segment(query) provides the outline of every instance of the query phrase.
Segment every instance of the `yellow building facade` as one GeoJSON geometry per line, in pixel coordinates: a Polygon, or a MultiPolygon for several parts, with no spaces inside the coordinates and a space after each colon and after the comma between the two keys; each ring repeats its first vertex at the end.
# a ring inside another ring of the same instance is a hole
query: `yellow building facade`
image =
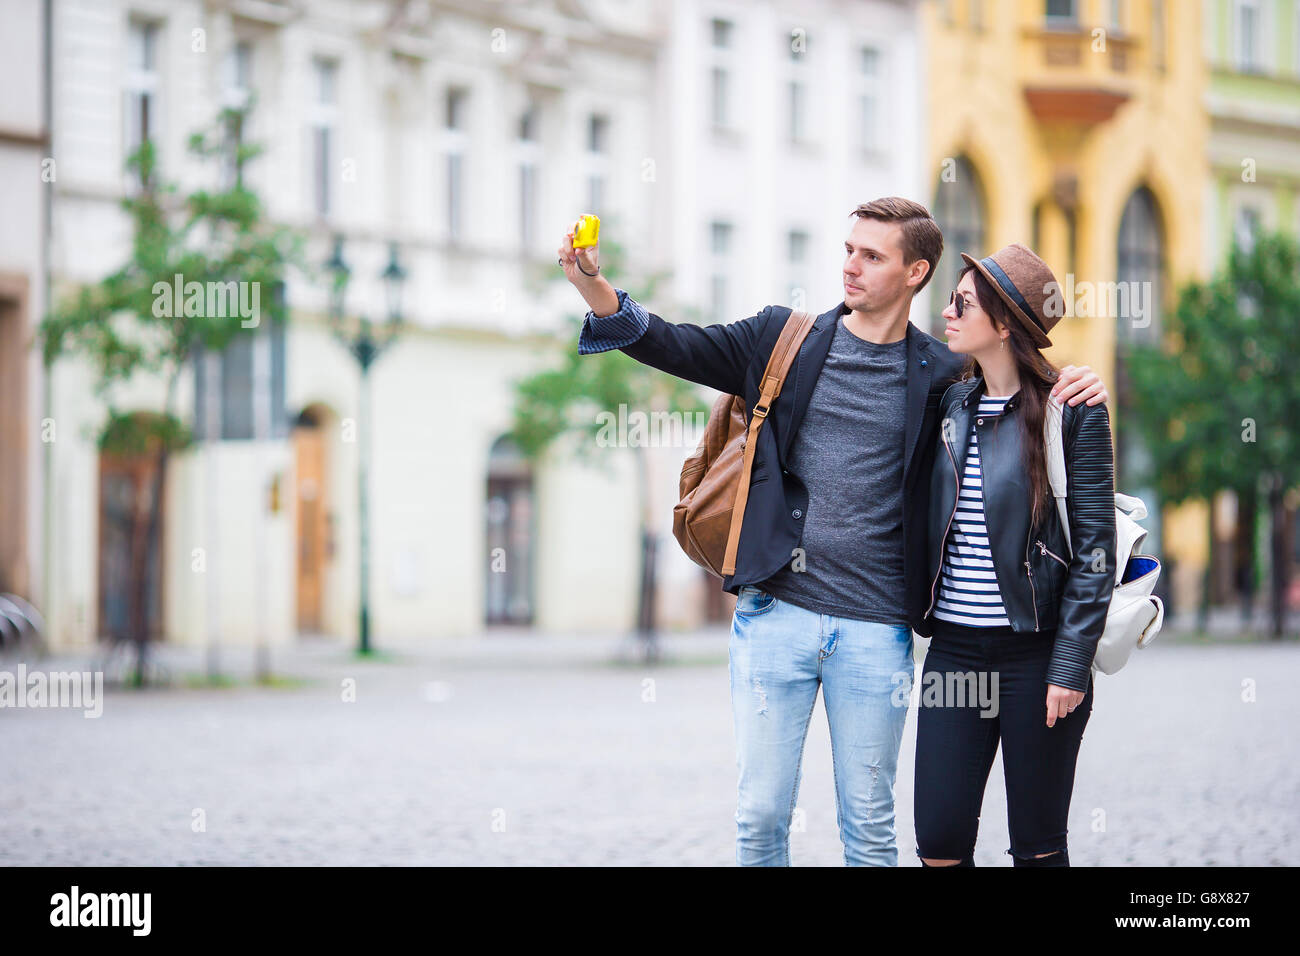
{"type": "MultiPolygon", "coordinates": [[[[1118,488],[1155,502],[1154,492],[1135,484],[1144,450],[1125,408],[1130,402],[1124,368],[1125,344],[1153,340],[1161,331],[1161,315],[1173,308],[1176,287],[1202,273],[1209,123],[1204,104],[1207,75],[1202,49],[1202,3],[1147,0],[927,0],[922,8],[928,82],[929,148],[933,187],[930,205],[945,234],[945,251],[930,299],[932,331],[942,336],[941,311],[961,265],[960,252],[985,255],[1011,242],[1022,241],[1044,257],[1063,285],[1064,318],[1053,331],[1048,358],[1056,364],[1087,364],[1101,373],[1112,394],[1118,488]]],[[[1205,509],[1196,505],[1166,510],[1145,522],[1169,569],[1165,583],[1182,609],[1194,603],[1206,559],[1205,509]]]]}

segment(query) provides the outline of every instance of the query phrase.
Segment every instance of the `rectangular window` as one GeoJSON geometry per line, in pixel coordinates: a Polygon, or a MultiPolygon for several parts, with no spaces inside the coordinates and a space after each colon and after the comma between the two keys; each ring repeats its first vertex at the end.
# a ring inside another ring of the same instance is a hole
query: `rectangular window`
{"type": "Polygon", "coordinates": [[[518,137],[521,142],[533,142],[537,141],[538,110],[536,105],[530,105],[522,112],[519,123],[518,137]]]}
{"type": "MultiPolygon", "coordinates": [[[[284,438],[290,433],[286,404],[286,355],[287,321],[272,321],[265,315],[257,329],[236,334],[210,367],[215,371],[217,408],[220,419],[217,432],[220,440],[252,440],[259,430],[255,419],[264,401],[269,403],[269,421],[260,427],[269,430],[265,437],[284,438]],[[265,369],[256,375],[255,362],[265,369]]],[[[195,377],[195,435],[206,441],[209,366],[207,352],[199,347],[193,354],[195,377]]]]}
{"type": "Polygon", "coordinates": [[[225,59],[223,91],[222,95],[223,107],[240,108],[246,107],[251,96],[252,80],[252,43],[247,40],[238,40],[229,50],[225,59]]]}
{"type": "Polygon", "coordinates": [[[726,256],[730,253],[731,245],[732,227],[730,223],[719,221],[711,222],[710,230],[711,248],[712,254],[716,256],[726,256]]]}
{"type": "Polygon", "coordinates": [[[712,126],[722,130],[728,126],[728,74],[726,69],[715,65],[711,72],[710,99],[710,114],[712,126]]]}
{"type": "Polygon", "coordinates": [[[520,164],[520,220],[519,227],[521,244],[524,250],[529,250],[535,240],[536,200],[536,190],[537,170],[533,162],[525,161],[520,164]]]}
{"type": "Polygon", "coordinates": [[[444,125],[447,130],[461,130],[465,128],[466,118],[465,114],[468,94],[464,88],[451,87],[446,91],[445,100],[444,125]]]}
{"type": "Polygon", "coordinates": [[[799,230],[793,230],[788,233],[788,249],[787,253],[790,264],[799,265],[806,263],[808,236],[806,232],[799,230]]]}
{"type": "Polygon", "coordinates": [[[313,160],[314,204],[316,216],[327,218],[331,211],[330,171],[332,167],[331,146],[332,131],[328,127],[318,126],[313,130],[313,160]]]}
{"type": "Polygon", "coordinates": [[[1074,26],[1077,22],[1077,5],[1076,0],[1045,0],[1045,16],[1048,26],[1074,26]]]}
{"type": "Polygon", "coordinates": [[[589,117],[588,130],[588,152],[602,154],[607,152],[608,146],[608,139],[609,121],[607,117],[599,114],[593,114],[589,117]]]}
{"type": "Polygon", "coordinates": [[[804,122],[803,85],[797,80],[793,80],[789,83],[788,118],[788,130],[790,143],[801,143],[804,138],[804,122]]]}
{"type": "Polygon", "coordinates": [[[861,131],[861,145],[864,150],[871,151],[877,148],[878,140],[876,132],[877,126],[877,103],[874,93],[863,93],[859,98],[859,104],[861,131]]]}
{"type": "Polygon", "coordinates": [[[1236,0],[1234,11],[1234,30],[1236,69],[1244,73],[1258,72],[1260,68],[1259,48],[1260,10],[1257,0],[1236,0]]]}
{"type": "Polygon", "coordinates": [[[860,51],[860,69],[857,82],[858,138],[860,148],[868,153],[880,150],[880,124],[879,107],[881,91],[880,84],[880,52],[874,47],[862,47],[860,51]]]}
{"type": "Polygon", "coordinates": [[[319,218],[328,218],[333,210],[333,181],[336,128],[338,122],[337,83],[338,64],[334,61],[317,57],[312,63],[313,97],[310,106],[309,121],[311,133],[312,191],[314,211],[319,218]]]}
{"type": "MultiPolygon", "coordinates": [[[[1294,0],[1292,21],[1293,57],[1293,73],[1300,78],[1300,0],[1294,0]]],[[[1297,535],[1297,547],[1300,547],[1300,535],[1297,535]]]]}
{"type": "Polygon", "coordinates": [[[127,156],[133,153],[147,140],[157,142],[159,132],[157,103],[160,85],[158,54],[160,26],[158,22],[133,20],[129,27],[127,68],[124,89],[124,117],[125,121],[124,144],[127,156]]]}
{"type": "Polygon", "coordinates": [[[222,353],[221,412],[222,423],[221,434],[223,440],[251,440],[254,434],[253,367],[253,334],[236,334],[222,353]]]}
{"type": "Polygon", "coordinates": [[[443,105],[443,159],[445,182],[445,193],[444,219],[447,242],[454,244],[464,241],[465,205],[466,187],[465,183],[466,167],[465,156],[468,142],[469,106],[469,91],[462,87],[451,86],[445,90],[443,105]]]}
{"type": "Polygon", "coordinates": [[[787,284],[788,300],[793,307],[802,307],[806,294],[805,268],[807,263],[808,233],[798,229],[787,232],[787,261],[789,280],[787,284]]]}
{"type": "Polygon", "coordinates": [[[711,40],[713,48],[725,49],[730,47],[733,27],[731,22],[721,19],[712,19],[711,24],[711,40]]]}
{"type": "MultiPolygon", "coordinates": [[[[252,43],[246,40],[238,40],[228,52],[224,64],[224,79],[221,97],[224,109],[246,110],[251,102],[252,90],[252,43]]],[[[228,121],[224,131],[225,149],[222,159],[222,183],[225,188],[233,188],[239,171],[236,159],[237,150],[248,137],[248,130],[233,118],[228,121]]]]}
{"type": "Polygon", "coordinates": [[[531,103],[520,116],[517,147],[519,158],[519,208],[520,212],[519,231],[521,247],[525,252],[530,250],[537,237],[536,227],[538,197],[537,193],[538,167],[542,156],[537,137],[537,107],[531,103]]]}
{"type": "Polygon", "coordinates": [[[446,156],[446,225],[448,241],[455,243],[462,240],[463,155],[458,151],[451,151],[446,156]]]}
{"type": "Polygon", "coordinates": [[[286,358],[288,317],[285,311],[283,321],[271,321],[264,324],[270,339],[270,367],[271,437],[276,438],[288,437],[290,431],[287,410],[286,385],[286,358]]]}

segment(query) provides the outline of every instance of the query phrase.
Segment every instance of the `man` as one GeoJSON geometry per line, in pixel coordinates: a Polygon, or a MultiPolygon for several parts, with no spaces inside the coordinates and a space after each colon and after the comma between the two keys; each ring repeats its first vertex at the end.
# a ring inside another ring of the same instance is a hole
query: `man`
{"type": "MultiPolygon", "coordinates": [[[[847,865],[896,865],[893,784],[908,702],[895,675],[912,675],[912,629],[925,635],[928,484],[936,440],[938,400],[960,373],[963,359],[908,321],[913,296],[925,287],[942,253],[942,232],[923,205],[892,196],[863,204],[845,244],[844,302],[818,316],[758,437],[734,574],[723,579],[723,588],[737,596],[730,648],[730,675],[739,769],[737,860],[740,865],[789,865],[789,824],[797,798],[803,745],[819,685],[823,691],[832,743],[839,828],[847,865]]],[[[674,325],[649,312],[600,276],[594,247],[575,250],[569,233],[558,253],[566,275],[590,306],[577,343],[580,355],[618,348],[644,364],[756,403],[763,371],[790,310],[776,305],[732,324],[674,325]]],[[[1066,368],[1053,393],[1072,403],[1105,401],[1105,389],[1087,368],[1066,368]]]]}

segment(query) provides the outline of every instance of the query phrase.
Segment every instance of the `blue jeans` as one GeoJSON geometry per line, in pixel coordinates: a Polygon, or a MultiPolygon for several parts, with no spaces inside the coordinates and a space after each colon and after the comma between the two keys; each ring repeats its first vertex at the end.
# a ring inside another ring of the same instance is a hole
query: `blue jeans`
{"type": "Polygon", "coordinates": [[[789,865],[789,829],[797,798],[803,749],[819,686],[823,689],[832,746],[838,824],[847,865],[897,866],[894,802],[894,782],[913,675],[913,637],[909,628],[821,614],[796,606],[754,586],[743,586],[738,595],[729,646],[730,685],[738,754],[737,861],[739,865],[789,865]]]}

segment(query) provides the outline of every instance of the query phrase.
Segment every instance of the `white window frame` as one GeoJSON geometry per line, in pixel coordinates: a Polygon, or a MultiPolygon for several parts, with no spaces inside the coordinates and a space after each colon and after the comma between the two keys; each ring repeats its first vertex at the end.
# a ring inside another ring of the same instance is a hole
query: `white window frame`
{"type": "Polygon", "coordinates": [[[128,23],[127,54],[124,79],[123,158],[135,151],[144,141],[146,135],[140,124],[140,103],[146,103],[150,129],[148,138],[154,143],[156,162],[161,166],[162,114],[161,97],[160,56],[164,23],[155,19],[131,18],[128,23]],[[142,42],[146,45],[143,50],[145,63],[137,65],[137,45],[142,42]]]}
{"type": "Polygon", "coordinates": [[[809,131],[815,126],[811,121],[810,106],[814,99],[808,95],[811,86],[810,79],[813,72],[809,60],[811,44],[806,34],[805,41],[809,47],[796,57],[792,48],[795,26],[785,31],[783,57],[787,65],[787,81],[785,89],[786,139],[788,143],[795,146],[810,144],[809,131]]]}
{"type": "MultiPolygon", "coordinates": [[[[253,69],[255,49],[253,42],[245,38],[237,38],[226,51],[222,66],[222,79],[221,102],[223,108],[246,108],[251,101],[253,92],[253,69]]],[[[234,172],[235,166],[233,150],[238,144],[227,142],[228,151],[222,156],[222,184],[227,188],[234,186],[234,172]]],[[[251,137],[251,131],[246,125],[241,134],[246,138],[251,137]]]]}
{"type": "Polygon", "coordinates": [[[734,253],[735,226],[732,220],[719,217],[711,217],[708,222],[708,249],[711,264],[709,294],[710,322],[729,322],[729,275],[734,253]],[[723,247],[719,249],[719,238],[723,247]]]}
{"type": "Polygon", "coordinates": [[[857,118],[857,136],[859,148],[864,155],[876,155],[882,151],[883,112],[884,94],[882,78],[886,74],[884,45],[874,39],[862,39],[854,45],[854,79],[853,96],[857,118]],[[863,68],[865,52],[872,51],[875,57],[875,73],[867,74],[863,68]],[[865,105],[868,100],[872,103],[871,120],[867,122],[865,105]]]}
{"type": "Polygon", "coordinates": [[[584,165],[586,173],[587,194],[585,211],[598,215],[607,215],[609,207],[608,188],[609,184],[610,150],[616,140],[612,109],[593,108],[587,112],[583,133],[584,153],[584,165]],[[596,143],[597,149],[593,149],[591,132],[595,118],[600,118],[604,124],[603,143],[596,143]]]}
{"type": "Polygon", "coordinates": [[[1292,19],[1292,37],[1293,41],[1292,56],[1292,72],[1294,76],[1300,77],[1300,0],[1293,0],[1292,19]]]}
{"type": "Polygon", "coordinates": [[[340,111],[338,103],[339,81],[342,66],[336,57],[315,54],[311,59],[310,68],[311,85],[307,113],[309,136],[308,161],[310,165],[307,181],[310,185],[309,204],[312,216],[331,220],[337,213],[337,193],[334,178],[338,150],[340,111]],[[325,153],[323,169],[318,163],[317,143],[319,133],[324,133],[325,153]],[[323,87],[327,76],[330,84],[328,97],[323,87]],[[324,210],[319,201],[324,196],[324,210]]]}
{"type": "Polygon", "coordinates": [[[786,230],[786,265],[789,270],[788,295],[792,302],[795,290],[802,288],[807,293],[806,274],[808,263],[808,252],[811,241],[810,231],[802,225],[793,225],[786,230]]]}
{"type": "Polygon", "coordinates": [[[466,239],[465,227],[468,220],[466,213],[466,157],[469,145],[468,107],[473,95],[472,89],[464,84],[452,82],[446,85],[439,100],[444,203],[442,220],[446,242],[453,245],[462,243],[466,239]],[[448,115],[452,110],[453,99],[458,104],[455,109],[457,122],[465,121],[463,125],[451,125],[453,117],[448,115]]]}
{"type": "Polygon", "coordinates": [[[1264,63],[1262,38],[1264,34],[1264,15],[1263,4],[1258,0],[1234,0],[1233,4],[1231,29],[1232,45],[1232,62],[1236,72],[1261,72],[1264,68],[1264,63]],[[1253,12],[1253,42],[1250,49],[1246,50],[1242,16],[1248,10],[1253,12]]]}
{"type": "Polygon", "coordinates": [[[520,213],[519,232],[522,251],[529,253],[537,238],[540,169],[543,153],[538,135],[541,117],[541,106],[535,102],[529,102],[520,116],[520,122],[531,115],[533,124],[532,137],[527,139],[517,134],[516,141],[516,156],[519,175],[519,203],[520,213]]]}
{"type": "Polygon", "coordinates": [[[720,15],[708,17],[706,38],[708,78],[708,93],[707,122],[711,129],[720,132],[733,132],[738,128],[734,111],[734,98],[732,78],[735,74],[735,38],[738,31],[736,21],[720,15]],[[722,21],[728,23],[728,41],[726,46],[714,46],[714,21],[722,21]],[[717,84],[715,77],[721,75],[721,106],[719,111],[717,84]]]}

